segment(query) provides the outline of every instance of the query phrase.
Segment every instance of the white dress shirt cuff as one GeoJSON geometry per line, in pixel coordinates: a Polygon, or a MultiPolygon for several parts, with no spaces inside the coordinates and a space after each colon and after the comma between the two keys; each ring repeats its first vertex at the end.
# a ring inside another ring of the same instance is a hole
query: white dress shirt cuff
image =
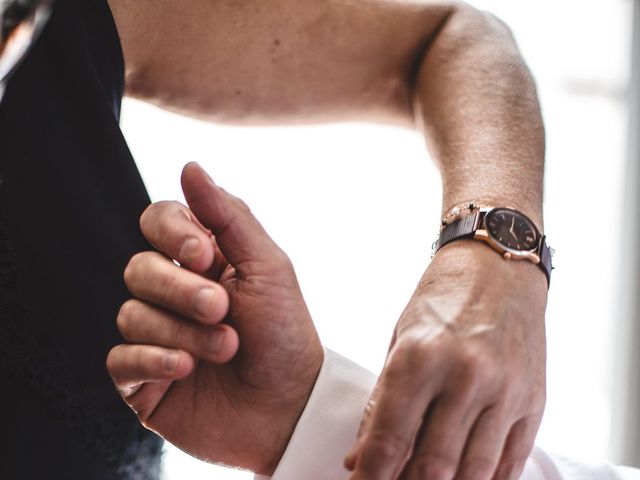
{"type": "MultiPolygon", "coordinates": [[[[287,448],[271,480],[340,480],[348,478],[348,471],[342,467],[344,458],[355,443],[360,421],[376,380],[372,373],[332,351],[325,349],[325,358],[308,403],[297,425],[287,448]]],[[[270,477],[256,476],[256,480],[266,480],[270,477]]]]}

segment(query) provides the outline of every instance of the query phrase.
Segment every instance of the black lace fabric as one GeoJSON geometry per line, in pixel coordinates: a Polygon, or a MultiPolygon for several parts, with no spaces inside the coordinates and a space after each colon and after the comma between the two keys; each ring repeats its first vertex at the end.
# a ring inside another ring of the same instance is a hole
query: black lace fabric
{"type": "Polygon", "coordinates": [[[111,471],[107,478],[127,480],[152,480],[159,478],[161,445],[157,438],[135,425],[133,412],[130,419],[122,421],[118,418],[106,417],[99,400],[94,393],[72,381],[64,350],[38,337],[29,320],[16,292],[18,261],[6,228],[0,220],[0,372],[19,379],[18,385],[25,386],[29,392],[4,392],[19,397],[26,395],[36,395],[46,403],[46,408],[52,421],[62,423],[78,443],[103,460],[111,471]]]}

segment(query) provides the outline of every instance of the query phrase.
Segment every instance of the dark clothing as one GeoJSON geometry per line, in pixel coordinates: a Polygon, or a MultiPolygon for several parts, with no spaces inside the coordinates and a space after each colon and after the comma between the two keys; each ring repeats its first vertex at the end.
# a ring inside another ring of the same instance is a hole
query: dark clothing
{"type": "Polygon", "coordinates": [[[143,429],[115,391],[104,365],[109,348],[121,342],[114,322],[120,305],[129,297],[121,275],[132,254],[149,248],[139,232],[138,218],[150,201],[118,125],[124,81],[123,62],[118,36],[106,0],[59,0],[40,40],[9,83],[0,108],[0,382],[0,479],[80,479],[85,480],[150,479],[158,477],[161,443],[157,437],[143,429]]]}

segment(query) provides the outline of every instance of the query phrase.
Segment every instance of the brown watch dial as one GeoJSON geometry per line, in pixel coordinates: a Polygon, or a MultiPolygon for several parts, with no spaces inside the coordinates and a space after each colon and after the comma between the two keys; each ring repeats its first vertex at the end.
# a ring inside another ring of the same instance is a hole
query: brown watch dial
{"type": "Polygon", "coordinates": [[[493,239],[508,249],[518,251],[533,251],[538,249],[540,236],[533,222],[524,215],[517,211],[505,208],[498,208],[487,213],[484,221],[486,230],[493,239]]]}

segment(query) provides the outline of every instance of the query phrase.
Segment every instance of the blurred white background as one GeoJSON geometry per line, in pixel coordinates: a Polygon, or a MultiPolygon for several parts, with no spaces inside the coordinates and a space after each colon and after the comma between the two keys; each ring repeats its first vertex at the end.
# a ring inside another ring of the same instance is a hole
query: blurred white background
{"type": "MultiPolygon", "coordinates": [[[[360,124],[286,128],[245,128],[216,126],[173,115],[128,99],[123,110],[123,128],[153,200],[182,199],[178,175],[187,161],[199,161],[220,185],[244,199],[295,263],[302,287],[324,344],[376,372],[380,371],[392,329],[429,261],[431,244],[439,224],[441,182],[418,133],[394,128],[360,124]]],[[[617,315],[619,264],[615,242],[621,219],[627,123],[626,90],[628,85],[632,10],[632,0],[479,0],[470,3],[498,14],[511,27],[539,85],[548,133],[545,230],[557,254],[548,310],[548,406],[537,443],[550,451],[581,458],[611,458],[612,373],[613,337],[617,315]],[[606,235],[609,243],[605,249],[593,231],[606,235]]],[[[167,480],[251,479],[251,475],[198,463],[168,446],[164,472],[167,480]]]]}

